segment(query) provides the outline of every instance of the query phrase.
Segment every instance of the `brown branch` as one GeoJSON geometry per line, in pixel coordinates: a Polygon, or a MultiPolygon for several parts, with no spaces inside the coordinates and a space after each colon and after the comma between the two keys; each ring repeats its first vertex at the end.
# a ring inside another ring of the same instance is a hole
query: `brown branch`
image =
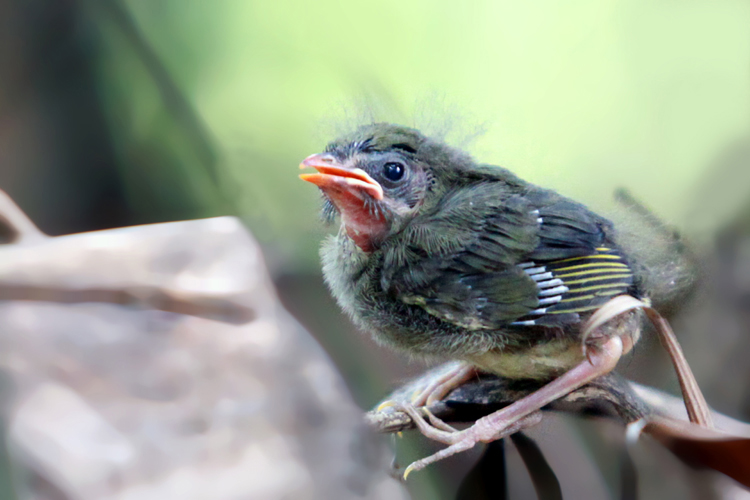
{"type": "Polygon", "coordinates": [[[168,290],[150,286],[136,287],[127,286],[122,288],[59,288],[10,284],[0,282],[0,300],[29,301],[39,301],[68,304],[83,303],[102,303],[125,306],[142,309],[149,309],[188,315],[238,324],[246,323],[254,319],[255,315],[253,309],[234,300],[230,297],[226,298],[209,295],[185,294],[180,295],[168,290]]]}
{"type": "MultiPolygon", "coordinates": [[[[443,400],[428,407],[429,411],[441,419],[451,423],[470,422],[510,404],[535,391],[540,386],[534,382],[513,380],[491,375],[482,375],[479,379],[465,384],[454,390],[443,400]]],[[[600,415],[619,420],[627,424],[650,415],[652,410],[634,393],[627,381],[616,375],[610,374],[576,390],[545,408],[544,410],[564,411],[577,414],[600,415]]],[[[414,427],[410,418],[404,413],[387,409],[383,411],[372,411],[366,414],[366,421],[376,432],[387,433],[400,432],[414,427]]],[[[391,394],[385,401],[408,402],[416,386],[422,386],[440,375],[444,368],[439,366],[391,394]]]]}
{"type": "Polygon", "coordinates": [[[57,237],[45,236],[6,194],[0,190],[0,224],[5,224],[10,243],[0,246],[0,301],[40,301],[65,304],[82,303],[103,303],[183,314],[238,324],[250,322],[255,316],[247,290],[254,282],[255,276],[239,274],[230,286],[226,285],[228,277],[257,256],[238,253],[235,249],[253,245],[238,219],[230,217],[150,225],[57,237]]]}
{"type": "MultiPolygon", "coordinates": [[[[615,374],[608,374],[571,393],[542,409],[548,411],[561,411],[584,416],[601,416],[619,421],[628,427],[628,436],[637,438],[641,431],[650,435],[684,461],[695,466],[710,468],[723,473],[750,488],[750,425],[715,412],[710,413],[709,419],[716,423],[717,428],[708,428],[686,421],[685,407],[681,399],[651,388],[629,382],[615,374]]],[[[448,394],[444,400],[430,406],[429,411],[448,423],[472,422],[516,401],[537,389],[538,385],[525,381],[516,381],[492,375],[483,375],[480,379],[467,383],[448,394]]],[[[387,408],[366,413],[365,420],[373,430],[383,433],[392,433],[414,428],[411,418],[404,413],[387,408]]],[[[442,374],[450,364],[434,368],[392,393],[386,401],[408,402],[417,387],[423,387],[442,374]]]]}

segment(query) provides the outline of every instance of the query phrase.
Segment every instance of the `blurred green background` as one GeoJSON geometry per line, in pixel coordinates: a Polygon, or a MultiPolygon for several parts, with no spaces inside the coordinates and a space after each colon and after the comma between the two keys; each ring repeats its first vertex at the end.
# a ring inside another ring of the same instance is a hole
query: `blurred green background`
{"type": "MultiPolygon", "coordinates": [[[[464,5],[443,1],[320,1],[233,2],[127,1],[142,34],[154,47],[209,131],[227,180],[235,189],[237,207],[263,241],[278,247],[282,267],[315,268],[319,234],[313,209],[317,193],[295,179],[294,167],[305,155],[318,151],[341,130],[371,117],[413,125],[467,146],[480,160],[504,165],[530,181],[549,186],[602,210],[609,207],[614,186],[627,186],[669,222],[682,223],[698,179],[721,150],[750,131],[750,37],[748,31],[750,5],[746,2],[599,1],[577,2],[468,2],[464,5]]],[[[158,135],[164,111],[152,83],[138,76],[136,62],[111,55],[101,75],[128,88],[130,125],[140,138],[158,135]]],[[[107,105],[111,121],[117,122],[123,103],[107,105]]]]}
{"type": "MultiPolygon", "coordinates": [[[[750,4],[746,1],[481,1],[463,2],[412,0],[371,2],[335,0],[223,1],[154,0],[106,1],[0,0],[0,184],[46,232],[59,234],[142,223],[232,214],[241,216],[265,248],[267,261],[285,303],[319,338],[343,372],[358,403],[367,408],[401,378],[420,368],[374,347],[350,327],[323,290],[317,256],[319,241],[329,230],[319,222],[317,190],[297,179],[297,164],[342,131],[370,120],[387,120],[417,127],[467,149],[482,161],[506,166],[527,180],[550,187],[606,213],[613,209],[614,188],[627,187],[660,217],[701,241],[750,209],[750,166],[746,146],[750,141],[750,4]]],[[[727,401],[721,409],[737,415],[740,403],[727,401]]]]}

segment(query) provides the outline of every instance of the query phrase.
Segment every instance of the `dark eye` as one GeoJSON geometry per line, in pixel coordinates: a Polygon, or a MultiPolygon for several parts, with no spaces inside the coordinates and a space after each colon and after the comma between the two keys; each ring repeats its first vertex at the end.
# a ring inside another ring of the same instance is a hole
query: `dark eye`
{"type": "Polygon", "coordinates": [[[403,164],[395,162],[389,162],[384,164],[383,171],[383,175],[388,179],[392,181],[398,181],[403,177],[405,169],[403,164]]]}

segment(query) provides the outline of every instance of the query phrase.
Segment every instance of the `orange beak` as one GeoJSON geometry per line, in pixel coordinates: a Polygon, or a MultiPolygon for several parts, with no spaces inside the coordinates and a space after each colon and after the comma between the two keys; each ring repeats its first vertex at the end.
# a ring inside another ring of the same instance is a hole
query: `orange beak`
{"type": "Polygon", "coordinates": [[[382,186],[362,169],[343,166],[332,154],[323,153],[309,156],[301,163],[300,168],[311,167],[317,169],[318,173],[300,175],[301,179],[314,184],[318,186],[338,209],[347,232],[357,246],[366,252],[371,252],[376,248],[377,244],[387,233],[389,225],[382,211],[373,210],[368,202],[372,199],[383,200],[384,194],[382,186]]]}
{"type": "Polygon", "coordinates": [[[330,154],[323,153],[310,155],[300,164],[300,168],[312,167],[316,169],[319,173],[301,174],[299,177],[318,186],[326,192],[346,192],[350,195],[355,194],[366,193],[376,200],[383,200],[383,190],[379,183],[369,176],[364,170],[357,168],[348,168],[342,165],[330,154]]]}

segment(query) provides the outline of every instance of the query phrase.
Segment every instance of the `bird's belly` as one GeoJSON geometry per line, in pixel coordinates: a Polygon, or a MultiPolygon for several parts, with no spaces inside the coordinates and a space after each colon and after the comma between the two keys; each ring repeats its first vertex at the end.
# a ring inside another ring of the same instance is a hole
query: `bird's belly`
{"type": "Polygon", "coordinates": [[[540,380],[553,378],[569,370],[581,362],[584,358],[580,342],[574,342],[559,340],[555,340],[530,346],[526,348],[515,348],[511,350],[495,350],[466,357],[465,360],[484,371],[513,379],[535,379],[540,380]]]}

